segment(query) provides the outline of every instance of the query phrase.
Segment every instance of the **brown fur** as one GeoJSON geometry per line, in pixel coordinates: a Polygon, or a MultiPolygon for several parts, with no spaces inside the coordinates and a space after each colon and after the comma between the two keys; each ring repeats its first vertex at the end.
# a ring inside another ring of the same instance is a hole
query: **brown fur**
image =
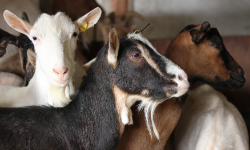
{"type": "MultiPolygon", "coordinates": [[[[184,31],[183,33],[172,41],[164,55],[173,61],[173,62],[178,64],[187,74],[189,78],[194,74],[214,80],[215,75],[220,75],[224,80],[228,80],[230,77],[230,73],[228,69],[226,67],[219,55],[219,51],[213,47],[209,46],[211,42],[205,39],[202,44],[201,44],[197,46],[191,46],[195,44],[191,41],[191,37],[188,31],[184,31]],[[178,47],[179,41],[183,42],[185,46],[189,45],[189,47],[182,47],[182,49],[177,51],[176,47],[178,47]],[[174,57],[176,56],[180,56],[181,55],[184,57],[174,57]],[[185,57],[190,59],[184,59],[182,58],[185,57]],[[192,59],[192,58],[196,58],[197,59],[192,59]]],[[[192,79],[188,79],[191,80],[192,82],[192,79]]]]}
{"type": "MultiPolygon", "coordinates": [[[[187,74],[189,78],[189,82],[193,81],[195,77],[192,75],[197,75],[203,78],[207,78],[213,81],[215,80],[215,75],[219,75],[224,80],[229,80],[231,71],[228,71],[222,59],[219,54],[219,50],[212,46],[211,45],[210,41],[207,40],[206,37],[202,40],[201,44],[197,45],[193,42],[189,31],[185,31],[181,33],[172,41],[164,55],[182,68],[187,74]]],[[[137,149],[146,149],[150,150],[155,149],[157,150],[164,149],[166,143],[177,123],[181,114],[183,102],[185,100],[185,96],[181,98],[173,98],[164,102],[157,107],[155,113],[155,122],[158,132],[159,130],[160,141],[158,141],[155,136],[151,139],[149,134],[147,132],[147,128],[144,122],[143,113],[139,113],[133,108],[133,115],[134,124],[131,126],[125,126],[124,132],[117,148],[119,150],[124,149],[128,150],[137,149]]],[[[231,63],[235,70],[241,71],[241,69],[237,69],[239,66],[232,58],[230,63],[231,63]]],[[[200,25],[195,28],[199,30],[200,25]]]]}
{"type": "Polygon", "coordinates": [[[25,75],[22,69],[20,62],[21,62],[20,57],[18,51],[17,51],[7,59],[5,59],[5,61],[1,64],[5,64],[4,65],[0,65],[0,71],[5,72],[7,72],[15,74],[21,77],[24,77],[25,75]]]}
{"type": "Polygon", "coordinates": [[[176,125],[181,114],[181,109],[180,107],[181,103],[179,99],[175,98],[171,98],[158,106],[155,112],[155,124],[159,133],[160,137],[160,141],[157,140],[156,137],[151,138],[148,132],[147,131],[147,127],[145,123],[144,117],[144,113],[142,112],[138,112],[137,110],[137,106],[133,106],[132,108],[133,120],[133,125],[127,126],[125,126],[125,129],[121,139],[117,148],[117,150],[126,150],[143,149],[158,150],[162,148],[165,144],[168,138],[176,125]],[[166,116],[164,117],[159,118],[161,117],[160,116],[166,116]]]}
{"type": "MultiPolygon", "coordinates": [[[[118,114],[119,118],[118,121],[119,119],[120,129],[120,137],[124,131],[124,129],[125,125],[123,124],[121,120],[121,116],[123,109],[126,109],[125,102],[126,97],[128,97],[128,94],[120,89],[116,86],[114,86],[113,89],[114,96],[116,101],[116,107],[118,114]]],[[[129,113],[131,113],[130,111],[129,113]]]]}

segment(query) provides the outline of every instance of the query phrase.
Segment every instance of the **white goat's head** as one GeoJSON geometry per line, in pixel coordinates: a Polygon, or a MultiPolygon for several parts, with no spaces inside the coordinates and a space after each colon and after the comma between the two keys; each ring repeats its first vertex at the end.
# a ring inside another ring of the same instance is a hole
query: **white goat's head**
{"type": "Polygon", "coordinates": [[[49,81],[53,84],[58,87],[62,87],[67,85],[73,73],[75,63],[74,59],[75,55],[76,44],[79,32],[80,32],[79,28],[85,28],[85,30],[91,27],[96,24],[99,19],[101,15],[101,8],[96,8],[74,22],[72,22],[70,18],[63,13],[59,12],[53,16],[46,14],[42,14],[35,23],[36,24],[32,25],[25,21],[19,18],[8,10],[5,10],[4,17],[9,26],[22,33],[26,35],[30,38],[34,45],[36,54],[36,62],[37,68],[41,69],[45,74],[49,81]]]}

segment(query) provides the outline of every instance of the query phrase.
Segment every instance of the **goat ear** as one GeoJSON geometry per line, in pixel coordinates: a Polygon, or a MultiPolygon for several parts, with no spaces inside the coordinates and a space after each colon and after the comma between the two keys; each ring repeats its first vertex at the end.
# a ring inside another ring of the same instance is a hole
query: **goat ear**
{"type": "Polygon", "coordinates": [[[201,26],[200,31],[202,32],[206,32],[210,26],[210,24],[206,21],[202,23],[201,26]]]}
{"type": "Polygon", "coordinates": [[[12,44],[17,45],[17,37],[11,34],[10,34],[7,32],[1,29],[0,30],[0,57],[2,57],[6,52],[6,48],[8,44],[12,44]]]}
{"type": "Polygon", "coordinates": [[[29,62],[34,66],[35,69],[36,67],[36,55],[32,50],[28,49],[27,54],[29,62]]]}
{"type": "Polygon", "coordinates": [[[87,74],[90,72],[93,67],[94,64],[96,60],[96,58],[93,59],[87,63],[82,66],[84,70],[85,70],[87,74]]]}
{"type": "Polygon", "coordinates": [[[119,41],[116,30],[112,25],[109,32],[109,38],[108,42],[109,46],[108,51],[108,62],[114,69],[117,65],[117,58],[120,44],[119,41]]]}
{"type": "Polygon", "coordinates": [[[26,21],[25,21],[18,17],[14,14],[11,12],[7,10],[5,10],[3,16],[4,14],[4,18],[8,25],[17,31],[22,33],[28,36],[30,31],[32,27],[32,25],[26,21]]]}
{"type": "Polygon", "coordinates": [[[202,23],[200,29],[200,30],[195,29],[191,29],[190,32],[190,33],[192,37],[192,41],[193,41],[197,44],[199,44],[202,40],[210,26],[210,24],[206,21],[202,23]]]}
{"type": "Polygon", "coordinates": [[[101,16],[102,11],[100,11],[102,10],[98,7],[94,9],[88,13],[77,20],[75,21],[77,26],[82,30],[84,31],[88,29],[97,23],[97,22],[101,16]]]}
{"type": "Polygon", "coordinates": [[[23,12],[22,15],[22,19],[28,22],[30,22],[28,16],[26,12],[23,12]]]}
{"type": "Polygon", "coordinates": [[[192,41],[196,43],[197,44],[199,44],[205,35],[205,33],[195,29],[191,29],[190,32],[191,37],[192,35],[192,41]]]}

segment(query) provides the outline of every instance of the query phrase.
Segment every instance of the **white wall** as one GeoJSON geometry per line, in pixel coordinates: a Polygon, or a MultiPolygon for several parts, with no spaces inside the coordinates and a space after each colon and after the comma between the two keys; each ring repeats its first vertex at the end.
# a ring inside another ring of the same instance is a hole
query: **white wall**
{"type": "MultiPolygon", "coordinates": [[[[143,21],[136,19],[134,20],[136,25],[137,25],[137,29],[141,29],[146,26],[147,23],[151,23],[150,27],[147,30],[144,35],[150,39],[167,38],[171,38],[175,37],[178,32],[188,24],[200,24],[205,21],[208,21],[212,26],[217,27],[219,31],[223,36],[244,35],[250,35],[250,0],[132,0],[132,10],[138,12],[144,16],[145,20],[143,21]]],[[[97,0],[104,8],[106,11],[110,12],[110,0],[97,0]]]]}

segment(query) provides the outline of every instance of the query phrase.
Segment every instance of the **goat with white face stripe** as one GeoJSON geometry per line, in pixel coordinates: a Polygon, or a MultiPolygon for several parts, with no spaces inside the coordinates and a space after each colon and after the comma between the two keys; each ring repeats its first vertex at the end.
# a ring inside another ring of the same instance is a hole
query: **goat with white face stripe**
{"type": "MultiPolygon", "coordinates": [[[[158,96],[154,95],[154,96],[159,97],[157,96],[162,97],[166,96],[166,98],[174,97],[178,97],[186,93],[189,86],[188,78],[185,72],[170,60],[159,54],[149,41],[138,33],[139,34],[130,34],[126,37],[129,39],[135,44],[137,49],[139,50],[138,52],[134,52],[133,57],[132,55],[131,60],[136,61],[140,63],[143,63],[140,61],[146,61],[156,72],[163,79],[164,79],[169,82],[172,82],[171,86],[173,87],[169,89],[169,86],[163,87],[163,91],[167,92],[161,96],[159,95],[163,94],[161,92],[157,93],[159,94],[158,96]],[[140,57],[135,57],[138,56],[140,57]]],[[[152,82],[152,85],[161,87],[161,81],[154,81],[156,82],[152,82]]],[[[149,75],[148,71],[145,75],[149,75]]],[[[150,89],[146,89],[148,90],[150,91],[150,89]]],[[[150,92],[149,93],[150,96],[150,92]]]]}
{"type": "Polygon", "coordinates": [[[87,25],[87,29],[93,26],[99,19],[101,15],[101,8],[96,8],[74,22],[67,16],[64,13],[60,12],[52,16],[46,14],[42,14],[35,23],[36,24],[32,25],[6,10],[4,13],[4,18],[9,25],[16,30],[28,36],[34,45],[36,56],[36,70],[34,75],[28,86],[21,88],[0,86],[1,97],[0,100],[0,106],[16,106],[39,105],[50,105],[60,107],[65,106],[70,100],[68,95],[65,95],[65,89],[68,85],[72,77],[75,66],[75,61],[74,61],[77,38],[80,26],[83,24],[87,25]]]}
{"type": "Polygon", "coordinates": [[[158,133],[156,128],[154,124],[153,117],[154,111],[158,104],[169,98],[174,97],[178,97],[186,93],[189,87],[189,84],[186,73],[171,61],[159,54],[147,39],[142,36],[139,31],[139,33],[129,34],[119,40],[111,37],[109,40],[113,40],[109,46],[109,49],[114,49],[114,51],[108,51],[108,57],[107,55],[108,62],[114,69],[115,75],[113,88],[113,92],[115,97],[119,104],[117,107],[119,113],[121,117],[121,122],[124,124],[133,124],[132,113],[130,108],[137,100],[141,101],[139,108],[144,110],[148,129],[151,135],[151,129],[148,117],[149,112],[151,116],[152,127],[155,134],[158,138],[158,133]],[[115,50],[119,48],[119,52],[115,50]]]}

